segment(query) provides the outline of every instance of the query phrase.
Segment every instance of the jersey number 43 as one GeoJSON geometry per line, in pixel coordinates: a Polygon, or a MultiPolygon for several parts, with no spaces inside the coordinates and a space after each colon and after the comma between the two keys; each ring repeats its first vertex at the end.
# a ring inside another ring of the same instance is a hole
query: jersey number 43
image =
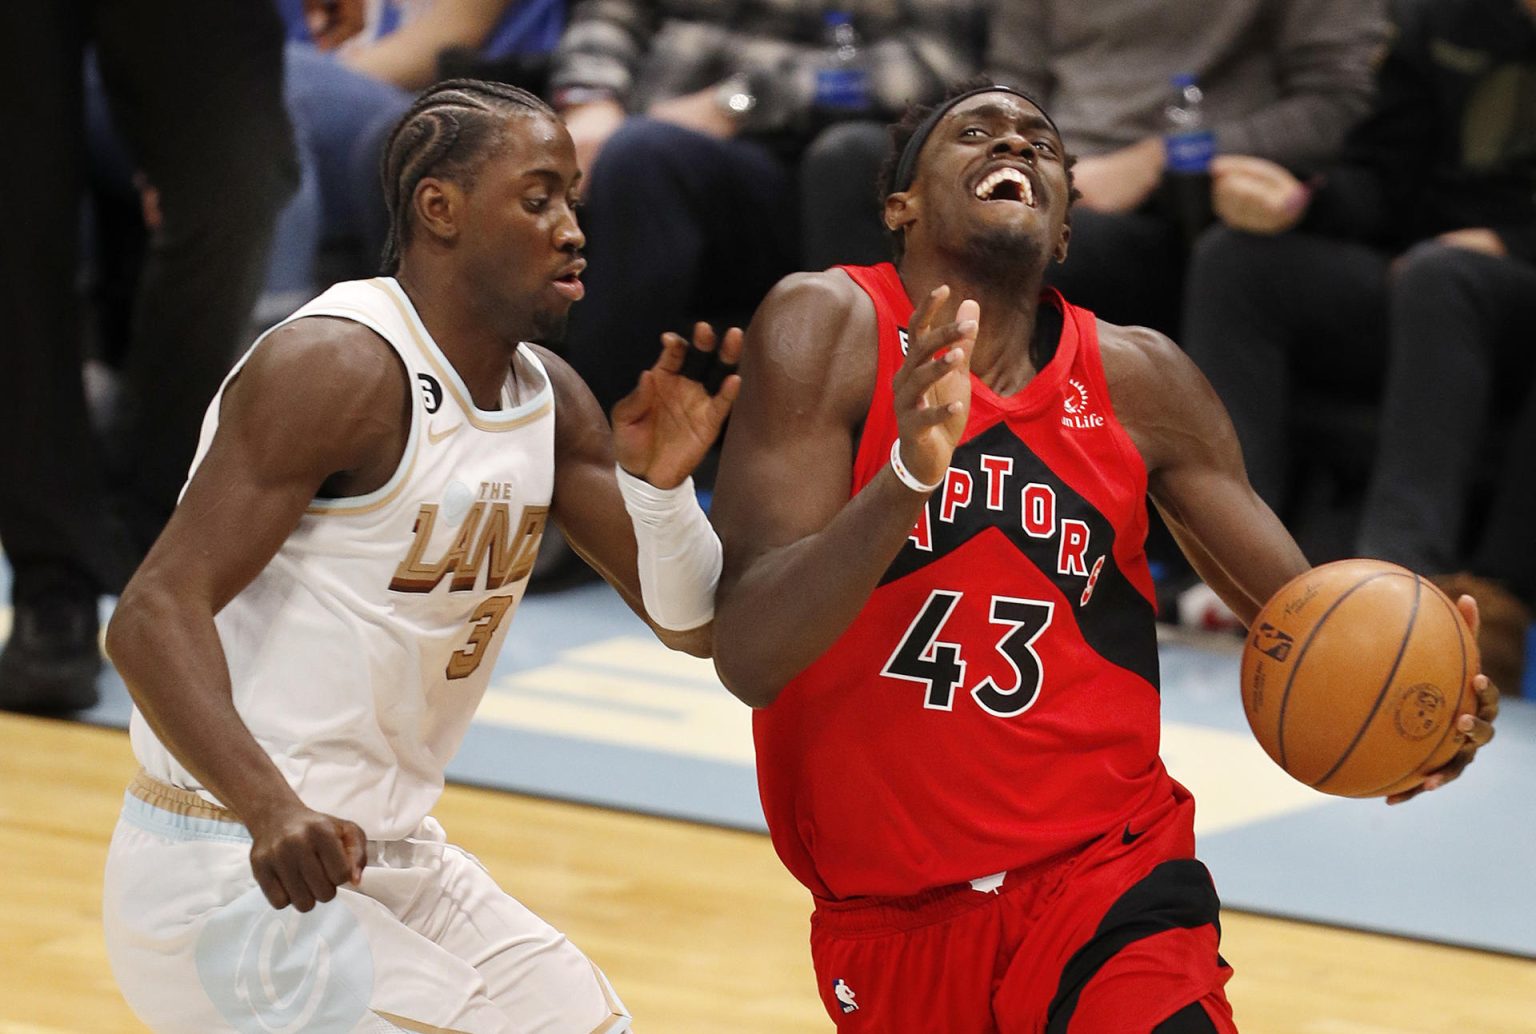
{"type": "MultiPolygon", "coordinates": [[[[1003,629],[994,647],[1012,669],[1012,685],[1003,686],[989,675],[970,688],[970,695],[985,712],[1004,719],[1026,712],[1037,700],[1044,675],[1041,660],[1033,645],[1051,623],[1054,607],[1052,602],[993,595],[988,620],[1003,629]]],[[[959,644],[941,640],[943,629],[963,594],[955,591],[933,590],[880,672],[884,675],[926,686],[924,708],[952,711],[955,691],[966,682],[967,663],[959,644]]]]}

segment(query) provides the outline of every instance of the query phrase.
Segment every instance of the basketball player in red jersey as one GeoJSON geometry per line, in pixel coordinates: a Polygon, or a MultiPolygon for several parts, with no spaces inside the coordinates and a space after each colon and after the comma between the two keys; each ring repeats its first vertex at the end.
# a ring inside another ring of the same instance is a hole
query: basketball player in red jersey
{"type": "MultiPolygon", "coordinates": [[[[1149,330],[1108,325],[1041,286],[1047,263],[1067,257],[1072,184],[1061,136],[1045,113],[1022,94],[986,86],[904,120],[886,177],[885,221],[896,237],[897,264],[793,275],[776,287],[755,316],[744,351],[746,380],[724,447],[713,514],[726,551],[716,610],[715,662],[725,685],[754,708],[760,791],[777,853],[815,897],[811,944],[822,1000],[840,1030],[908,1034],[1235,1031],[1223,988],[1231,971],[1218,954],[1218,901],[1207,870],[1194,858],[1193,801],[1161,765],[1154,591],[1143,551],[1150,494],[1200,573],[1245,620],[1307,563],[1288,532],[1249,487],[1229,419],[1203,377],[1172,342],[1149,330]]],[[[1452,779],[1491,736],[1497,693],[1479,674],[1480,715],[1457,720],[1466,748],[1419,789],[1452,779]]],[[[1475,630],[1475,604],[1458,603],[1475,630]]]]}

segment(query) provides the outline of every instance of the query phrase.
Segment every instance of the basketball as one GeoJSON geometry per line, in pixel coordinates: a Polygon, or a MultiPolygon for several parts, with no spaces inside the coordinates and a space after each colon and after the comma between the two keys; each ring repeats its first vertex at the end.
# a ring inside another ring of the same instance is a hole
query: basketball
{"type": "Polygon", "coordinates": [[[1294,778],[1324,793],[1348,797],[1379,797],[1410,789],[1425,775],[1446,763],[1462,745],[1453,728],[1458,715],[1478,710],[1471,681],[1480,669],[1475,639],[1452,602],[1429,581],[1402,567],[1374,560],[1352,559],[1321,565],[1290,581],[1268,601],[1252,623],[1242,652],[1241,681],[1244,711],[1254,734],[1269,756],[1294,778]]]}

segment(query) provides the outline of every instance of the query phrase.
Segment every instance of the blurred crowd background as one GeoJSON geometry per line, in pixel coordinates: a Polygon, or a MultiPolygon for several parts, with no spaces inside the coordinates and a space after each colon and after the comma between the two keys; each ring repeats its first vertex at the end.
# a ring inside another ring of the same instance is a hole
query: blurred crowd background
{"type": "MultiPolygon", "coordinates": [[[[1485,669],[1508,694],[1520,692],[1536,587],[1536,185],[1536,0],[1080,0],[222,0],[59,0],[0,12],[9,213],[0,249],[0,373],[10,392],[0,411],[0,542],[12,568],[13,629],[0,657],[0,708],[66,712],[94,702],[99,602],[119,591],[174,507],[206,405],[231,363],[256,335],[333,281],[374,275],[387,228],[377,163],[389,130],[423,86],[463,75],[515,83],[546,97],[568,122],[583,170],[588,292],[559,348],[609,407],[654,358],[659,334],[703,320],[744,325],[772,282],[794,270],[890,259],[874,188],[892,119],[977,75],[1025,90],[1051,112],[1077,162],[1071,255],[1051,276],[1067,297],[1113,322],[1150,326],[1171,336],[1198,362],[1233,416],[1255,488],[1289,524],[1313,562],[1365,555],[1400,563],[1480,600],[1485,669]]],[[[1163,620],[1217,630],[1236,624],[1159,527],[1149,543],[1163,620]]],[[[535,584],[553,590],[582,578],[581,562],[550,543],[535,584]]]]}

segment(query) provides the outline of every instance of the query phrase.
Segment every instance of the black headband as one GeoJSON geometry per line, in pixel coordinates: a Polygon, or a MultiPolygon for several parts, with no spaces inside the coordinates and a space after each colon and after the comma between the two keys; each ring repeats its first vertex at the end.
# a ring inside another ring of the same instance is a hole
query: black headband
{"type": "Polygon", "coordinates": [[[927,139],[941,119],[959,103],[976,95],[987,93],[1005,93],[1019,97],[1038,109],[1059,137],[1061,133],[1054,122],[1037,101],[1023,92],[1004,85],[987,85],[967,91],[937,106],[918,126],[904,148],[897,164],[892,186],[893,192],[906,191],[914,178],[917,159],[927,139]]]}

